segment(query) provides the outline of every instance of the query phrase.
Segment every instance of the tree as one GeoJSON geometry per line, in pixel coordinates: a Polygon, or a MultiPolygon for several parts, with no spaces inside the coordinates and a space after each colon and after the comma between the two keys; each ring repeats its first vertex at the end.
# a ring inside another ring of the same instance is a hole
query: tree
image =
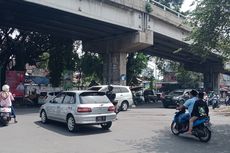
{"type": "Polygon", "coordinates": [[[176,79],[179,85],[183,88],[198,88],[199,83],[202,79],[202,74],[196,73],[197,72],[186,71],[183,66],[182,64],[178,63],[168,60],[163,60],[159,58],[156,59],[158,68],[164,75],[170,72],[171,72],[175,73],[176,79]]]}
{"type": "Polygon", "coordinates": [[[50,56],[48,65],[50,72],[50,80],[51,84],[55,87],[57,87],[61,84],[62,74],[65,70],[71,71],[74,70],[74,63],[73,58],[72,58],[74,53],[73,50],[73,40],[65,38],[56,37],[52,37],[51,40],[53,46],[49,51],[50,56]]]}
{"type": "Polygon", "coordinates": [[[176,10],[174,11],[179,11],[181,7],[181,5],[182,5],[184,0],[155,0],[158,2],[170,8],[176,10]]]}
{"type": "Polygon", "coordinates": [[[148,57],[142,53],[138,52],[136,53],[131,53],[129,54],[127,60],[128,58],[127,65],[127,84],[130,85],[134,85],[138,84],[137,77],[141,74],[142,70],[146,68],[147,67],[148,57]]]}
{"type": "Polygon", "coordinates": [[[85,82],[89,82],[93,80],[97,81],[102,82],[103,75],[103,62],[102,55],[97,53],[85,52],[84,53],[80,59],[80,71],[84,74],[85,82]]]}
{"type": "Polygon", "coordinates": [[[191,22],[193,27],[193,31],[190,37],[189,38],[193,41],[192,48],[191,50],[200,55],[207,56],[210,52],[214,52],[224,56],[222,57],[230,57],[230,1],[228,0],[196,0],[197,4],[197,5],[196,9],[192,12],[191,17],[191,22]]]}

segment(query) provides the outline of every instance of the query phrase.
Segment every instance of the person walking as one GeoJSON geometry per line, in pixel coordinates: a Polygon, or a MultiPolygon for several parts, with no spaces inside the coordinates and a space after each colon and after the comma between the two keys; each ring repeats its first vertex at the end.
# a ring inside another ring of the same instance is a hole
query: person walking
{"type": "Polygon", "coordinates": [[[2,91],[0,93],[0,106],[3,107],[10,107],[11,109],[11,113],[14,119],[14,122],[17,123],[15,111],[13,106],[12,105],[12,101],[14,101],[14,98],[12,94],[9,89],[10,89],[9,85],[6,84],[2,86],[2,91]]]}

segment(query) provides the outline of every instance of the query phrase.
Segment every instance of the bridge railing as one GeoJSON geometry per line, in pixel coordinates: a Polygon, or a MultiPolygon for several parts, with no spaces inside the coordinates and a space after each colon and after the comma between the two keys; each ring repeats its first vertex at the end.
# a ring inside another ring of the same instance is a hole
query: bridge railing
{"type": "Polygon", "coordinates": [[[162,8],[162,9],[175,15],[179,18],[186,19],[186,16],[168,7],[154,0],[144,0],[148,2],[149,2],[158,7],[162,8]]]}

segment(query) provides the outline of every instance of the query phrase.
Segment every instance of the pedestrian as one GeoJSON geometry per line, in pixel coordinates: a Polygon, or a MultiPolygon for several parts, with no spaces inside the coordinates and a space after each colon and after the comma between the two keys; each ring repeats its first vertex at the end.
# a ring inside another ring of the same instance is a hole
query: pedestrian
{"type": "Polygon", "coordinates": [[[108,98],[113,104],[115,108],[115,113],[118,114],[120,110],[119,111],[118,102],[116,99],[115,101],[116,95],[113,91],[113,86],[109,85],[108,86],[108,91],[105,93],[108,98]]]}
{"type": "Polygon", "coordinates": [[[2,91],[0,93],[0,106],[3,107],[10,107],[11,109],[11,113],[14,119],[14,122],[17,123],[15,111],[13,106],[12,105],[12,101],[14,101],[14,98],[12,94],[9,90],[10,89],[9,85],[6,84],[2,86],[2,91]]]}

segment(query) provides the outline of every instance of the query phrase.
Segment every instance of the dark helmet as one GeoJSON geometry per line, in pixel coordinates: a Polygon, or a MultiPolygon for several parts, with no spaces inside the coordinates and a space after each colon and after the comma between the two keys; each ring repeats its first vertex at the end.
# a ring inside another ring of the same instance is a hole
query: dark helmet
{"type": "Polygon", "coordinates": [[[108,87],[108,91],[112,91],[113,90],[113,86],[109,85],[108,87]]]}
{"type": "Polygon", "coordinates": [[[197,97],[198,92],[196,90],[192,90],[191,89],[190,94],[195,97],[196,95],[197,97]]]}

